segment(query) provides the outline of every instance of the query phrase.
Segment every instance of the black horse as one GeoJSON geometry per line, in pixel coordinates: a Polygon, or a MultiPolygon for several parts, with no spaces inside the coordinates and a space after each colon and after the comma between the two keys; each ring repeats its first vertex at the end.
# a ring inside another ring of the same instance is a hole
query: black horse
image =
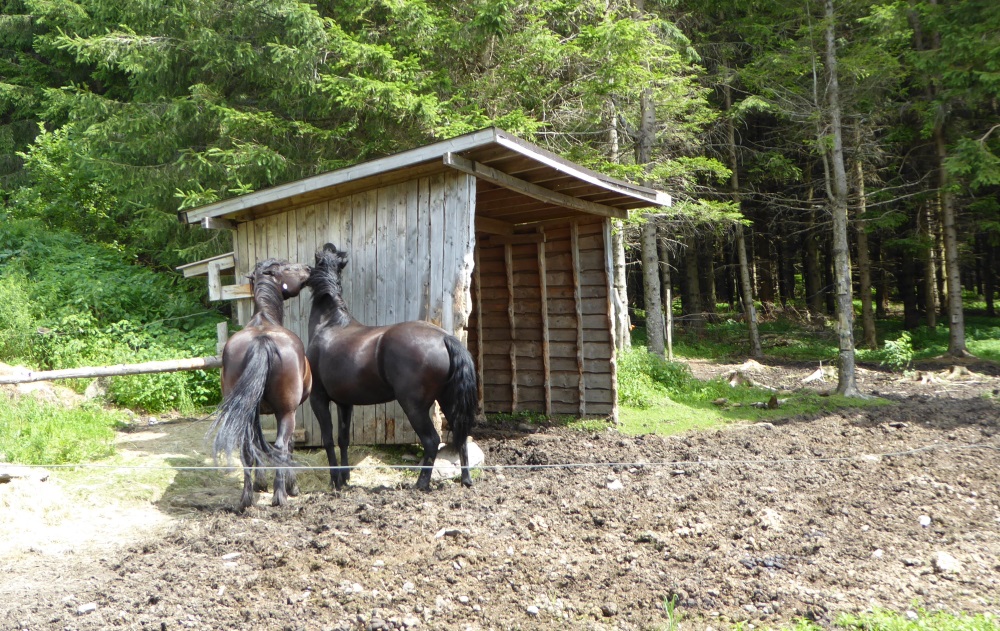
{"type": "Polygon", "coordinates": [[[266,491],[267,485],[260,468],[256,472],[256,483],[251,488],[251,467],[261,467],[269,463],[285,466],[276,469],[273,505],[285,505],[288,495],[298,495],[294,472],[290,468],[296,409],[309,397],[312,385],[311,369],[306,359],[304,345],[297,335],[283,327],[283,301],[299,293],[310,272],[308,266],[269,259],[258,263],[250,276],[256,311],[245,327],[230,338],[224,348],[222,358],[222,381],[223,403],[209,433],[215,432],[214,454],[224,453],[229,459],[235,450],[240,453],[244,469],[244,485],[239,507],[240,513],[253,503],[255,490],[266,491]],[[264,439],[260,421],[260,413],[274,413],[277,420],[277,437],[273,447],[264,439]]]}
{"type": "Polygon", "coordinates": [[[314,292],[309,324],[308,360],[317,374],[317,383],[310,397],[310,403],[320,426],[323,443],[331,469],[331,485],[338,490],[349,480],[348,451],[353,406],[398,401],[425,449],[416,488],[428,491],[440,440],[430,415],[431,406],[438,401],[452,431],[453,445],[459,450],[462,484],[471,487],[466,440],[473,426],[478,406],[477,376],[471,355],[458,339],[439,327],[423,321],[412,321],[377,327],[362,325],[350,315],[342,295],[341,272],[348,262],[347,254],[329,243],[316,253],[315,264],[306,284],[314,292]],[[338,468],[332,431],[330,402],[337,404],[340,463],[338,468]]]}

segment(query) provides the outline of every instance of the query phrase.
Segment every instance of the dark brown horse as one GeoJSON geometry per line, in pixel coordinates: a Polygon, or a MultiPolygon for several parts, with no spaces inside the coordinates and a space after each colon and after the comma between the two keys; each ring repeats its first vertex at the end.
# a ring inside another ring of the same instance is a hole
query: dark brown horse
{"type": "Polygon", "coordinates": [[[301,339],[283,326],[283,301],[299,293],[310,272],[309,266],[268,259],[257,264],[250,277],[256,311],[245,327],[230,338],[224,348],[222,359],[222,384],[223,402],[210,431],[215,431],[214,454],[224,453],[229,459],[234,451],[239,451],[244,468],[244,485],[239,507],[240,513],[253,503],[255,490],[268,490],[260,467],[270,464],[283,465],[276,469],[272,506],[285,505],[288,495],[298,495],[294,472],[290,468],[296,409],[310,396],[312,376],[301,339]],[[261,414],[273,413],[277,420],[277,437],[273,447],[264,439],[259,418],[261,414]],[[256,484],[251,486],[251,467],[257,467],[256,484]]]}
{"type": "Polygon", "coordinates": [[[329,243],[316,253],[315,264],[306,284],[314,292],[310,317],[308,358],[317,375],[317,383],[310,397],[310,403],[320,426],[323,443],[331,469],[331,485],[339,490],[349,480],[348,451],[353,406],[383,403],[397,400],[425,449],[416,488],[428,490],[440,439],[430,416],[431,405],[437,400],[452,429],[454,446],[459,450],[462,484],[471,487],[466,440],[472,428],[478,406],[477,376],[471,355],[458,339],[438,327],[421,320],[377,327],[362,325],[351,316],[342,296],[341,273],[347,262],[347,254],[329,243]],[[332,431],[330,402],[337,405],[340,464],[338,468],[332,431]]]}

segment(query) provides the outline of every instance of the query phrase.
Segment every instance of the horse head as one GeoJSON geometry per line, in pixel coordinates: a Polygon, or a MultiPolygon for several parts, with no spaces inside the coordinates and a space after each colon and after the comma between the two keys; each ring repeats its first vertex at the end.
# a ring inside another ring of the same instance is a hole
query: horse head
{"type": "Polygon", "coordinates": [[[297,296],[305,285],[311,271],[309,266],[296,263],[290,263],[271,258],[257,263],[254,270],[249,276],[254,292],[260,286],[265,283],[271,284],[280,289],[282,300],[297,296]]]}
{"type": "Polygon", "coordinates": [[[334,244],[328,243],[315,252],[315,263],[305,284],[318,293],[339,296],[341,292],[341,273],[348,261],[348,252],[338,250],[334,244]]]}

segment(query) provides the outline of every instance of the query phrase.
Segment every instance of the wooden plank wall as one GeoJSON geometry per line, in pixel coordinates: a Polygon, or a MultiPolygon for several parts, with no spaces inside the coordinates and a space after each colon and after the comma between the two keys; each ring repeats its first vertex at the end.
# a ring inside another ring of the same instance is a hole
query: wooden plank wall
{"type": "Polygon", "coordinates": [[[469,323],[469,346],[480,367],[484,409],[487,413],[538,412],[553,415],[608,416],[616,413],[616,392],[609,303],[605,220],[587,218],[539,227],[543,240],[537,243],[493,243],[480,234],[472,292],[475,304],[469,323]]]}
{"type": "MultiPolygon", "coordinates": [[[[324,202],[317,203],[238,225],[236,236],[236,269],[239,278],[248,273],[256,262],[271,257],[313,264],[315,251],[329,241],[349,253],[349,262],[343,274],[344,298],[353,316],[363,324],[378,325],[421,319],[436,323],[464,339],[472,302],[470,294],[474,240],[473,222],[474,178],[459,172],[449,171],[324,202]]],[[[418,441],[398,404],[394,403],[354,408],[351,439],[353,444],[404,444],[418,441]]],[[[308,343],[308,323],[312,293],[307,288],[300,296],[285,302],[285,325],[308,343]]],[[[307,444],[319,446],[320,432],[308,402],[298,412],[297,425],[305,427],[307,444]]],[[[249,320],[252,305],[249,300],[240,300],[237,309],[240,325],[249,320]]]]}

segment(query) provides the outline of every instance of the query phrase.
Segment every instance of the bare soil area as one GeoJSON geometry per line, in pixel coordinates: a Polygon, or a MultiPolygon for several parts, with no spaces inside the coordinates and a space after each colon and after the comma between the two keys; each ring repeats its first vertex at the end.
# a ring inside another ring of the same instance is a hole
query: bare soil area
{"type": "MultiPolygon", "coordinates": [[[[488,464],[471,490],[446,481],[427,494],[410,489],[415,473],[359,469],[343,494],[326,491],[324,471],[302,474],[303,493],[283,509],[269,507],[269,493],[245,515],[232,513],[241,483],[232,475],[179,470],[145,504],[65,492],[58,472],[45,481],[20,479],[0,485],[0,628],[5,629],[667,629],[673,615],[685,629],[773,628],[803,617],[828,627],[841,612],[863,612],[873,607],[1000,614],[1000,379],[989,365],[971,365],[972,374],[947,379],[942,366],[928,366],[921,380],[862,369],[861,391],[889,398],[893,405],[669,437],[621,435],[615,431],[581,432],[558,427],[485,426],[474,433],[488,464]]],[[[122,436],[129,461],[187,465],[207,462],[201,445],[207,421],[175,420],[122,436]]],[[[780,388],[796,388],[816,367],[767,365],[754,368],[754,381],[780,388]]],[[[692,366],[701,377],[725,374],[736,367],[702,363],[692,366]]],[[[125,493],[133,475],[123,469],[118,482],[125,493]]],[[[372,450],[356,450],[358,462],[373,462],[372,450]]],[[[321,462],[319,454],[301,454],[304,462],[321,462]]],[[[830,389],[830,380],[805,386],[830,389]]]]}

